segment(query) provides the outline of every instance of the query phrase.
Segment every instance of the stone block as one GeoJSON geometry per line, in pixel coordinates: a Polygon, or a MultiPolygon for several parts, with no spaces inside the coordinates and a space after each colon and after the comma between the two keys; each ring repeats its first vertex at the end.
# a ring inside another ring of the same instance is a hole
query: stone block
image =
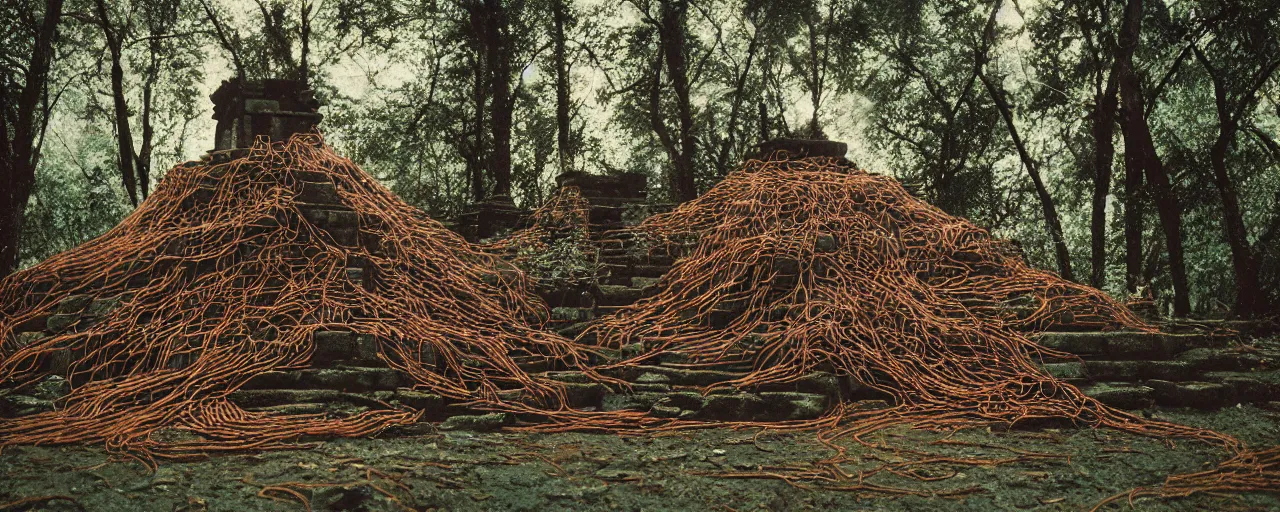
{"type": "Polygon", "coordinates": [[[820,234],[815,241],[815,252],[823,253],[834,252],[838,247],[838,243],[835,237],[830,234],[820,234]]]}
{"type": "Polygon", "coordinates": [[[20,332],[15,337],[16,348],[20,349],[42,340],[48,337],[45,333],[38,331],[29,331],[27,332],[20,332]]]}
{"type": "Polygon", "coordinates": [[[670,383],[670,378],[666,375],[660,373],[646,372],[636,378],[633,382],[645,384],[665,384],[670,383]]]}
{"type": "Polygon", "coordinates": [[[341,205],[342,203],[334,185],[328,182],[300,182],[297,192],[295,196],[295,200],[301,203],[327,205],[341,205]]]}
{"type": "Polygon", "coordinates": [[[461,415],[449,417],[438,426],[442,430],[463,430],[479,432],[485,432],[497,430],[503,427],[514,423],[514,416],[507,413],[489,413],[491,414],[473,415],[461,415]]]}
{"type": "Polygon", "coordinates": [[[750,418],[765,421],[798,420],[819,418],[826,410],[829,402],[828,397],[820,394],[785,392],[763,392],[759,395],[765,403],[764,409],[753,413],[750,418]]]}
{"type": "Polygon", "coordinates": [[[347,331],[318,331],[313,334],[314,347],[311,361],[313,365],[327,364],[336,361],[354,359],[359,355],[356,343],[354,333],[347,331]]]}
{"type": "MultiPolygon", "coordinates": [[[[589,322],[577,322],[557,330],[560,335],[572,339],[577,339],[585,333],[592,324],[589,322]]],[[[595,339],[594,331],[585,335],[581,341],[589,344],[594,343],[595,339]]]]}
{"type": "Polygon", "coordinates": [[[31,396],[25,395],[9,394],[11,395],[0,396],[0,417],[18,417],[47,412],[54,410],[54,401],[41,399],[31,396]]]}
{"type": "Polygon", "coordinates": [[[1050,332],[1045,332],[1031,338],[1041,346],[1082,356],[1091,356],[1105,354],[1109,342],[1103,333],[1050,332]]]}
{"type": "Polygon", "coordinates": [[[836,375],[828,372],[812,372],[792,382],[763,384],[754,388],[762,393],[769,392],[793,392],[826,396],[834,400],[839,399],[842,395],[840,380],[836,375]]]}
{"type": "Polygon", "coordinates": [[[33,387],[32,394],[36,399],[55,401],[64,397],[71,392],[71,387],[69,381],[63,377],[58,375],[52,375],[44,378],[33,387]]]}
{"type": "Polygon", "coordinates": [[[441,412],[445,404],[444,398],[436,394],[412,390],[397,390],[393,396],[393,400],[409,407],[427,412],[428,417],[434,412],[441,412]]]}
{"type": "Polygon", "coordinates": [[[1154,379],[1172,381],[1187,381],[1197,379],[1201,373],[1196,367],[1190,363],[1185,361],[1144,361],[1140,375],[1142,379],[1154,379]]]}
{"type": "Polygon", "coordinates": [[[329,228],[325,230],[336,244],[347,247],[352,247],[359,244],[359,237],[360,233],[358,228],[329,228]]]}
{"type": "Polygon", "coordinates": [[[81,318],[80,314],[55,314],[48,317],[46,324],[46,328],[49,332],[57,334],[67,330],[80,322],[81,318]]]}
{"type": "Polygon", "coordinates": [[[90,303],[85,312],[86,315],[98,317],[105,316],[115,309],[129,297],[123,296],[113,296],[115,297],[97,298],[90,303]]]}
{"type": "Polygon", "coordinates": [[[1090,380],[1091,376],[1084,362],[1065,362],[1063,363],[1050,363],[1042,365],[1043,369],[1050,375],[1056,378],[1068,381],[1079,380],[1090,380]]]}
{"type": "MultiPolygon", "coordinates": [[[[761,396],[751,393],[733,393],[729,394],[714,394],[705,396],[702,403],[693,418],[703,420],[726,421],[746,421],[757,415],[764,416],[768,415],[771,411],[766,410],[766,402],[761,396]]],[[[687,410],[696,410],[689,407],[681,407],[687,410]]]]}
{"type": "Polygon", "coordinates": [[[1194,366],[1185,361],[1159,360],[1136,361],[1132,360],[1089,360],[1084,363],[1091,378],[1106,381],[1137,381],[1151,379],[1175,381],[1195,380],[1199,373],[1194,366]]]}
{"type": "Polygon", "coordinates": [[[610,306],[617,306],[633,304],[643,296],[643,292],[641,289],[627,286],[611,285],[599,285],[599,297],[598,304],[610,306]]]}
{"type": "Polygon", "coordinates": [[[643,290],[656,287],[661,280],[661,278],[647,277],[632,277],[630,280],[632,286],[643,290]]]}
{"type": "Polygon", "coordinates": [[[1096,383],[1081,389],[1085,394],[1107,405],[1123,409],[1145,409],[1154,405],[1154,391],[1151,387],[1119,383],[1096,383]]]}
{"type": "Polygon", "coordinates": [[[350,392],[365,392],[383,390],[392,390],[413,385],[413,381],[403,372],[384,367],[351,367],[353,368],[311,369],[264,372],[257,375],[243,386],[242,389],[327,389],[350,392]]]}
{"type": "Polygon", "coordinates": [[[332,229],[335,228],[352,228],[359,227],[359,217],[357,213],[344,207],[342,208],[331,208],[320,207],[305,206],[298,208],[305,219],[311,223],[320,227],[332,229]]]}
{"type": "Polygon", "coordinates": [[[1280,370],[1269,370],[1271,371],[1248,372],[1211,372],[1204,375],[1205,380],[1222,383],[1230,386],[1234,389],[1237,399],[1242,402],[1261,403],[1274,402],[1280,395],[1280,370]]]}
{"type": "Polygon", "coordinates": [[[280,110],[280,102],[278,101],[263,99],[244,99],[244,112],[263,113],[275,112],[280,110]]]}
{"type": "Polygon", "coordinates": [[[605,411],[615,411],[626,410],[645,411],[649,410],[661,399],[666,395],[666,393],[654,392],[635,392],[637,393],[614,394],[609,394],[603,397],[601,409],[605,411]]]}
{"type": "Polygon", "coordinates": [[[1164,335],[1156,333],[1134,332],[1116,332],[1108,334],[1107,356],[1119,359],[1164,359],[1171,355],[1166,350],[1164,335]]]}
{"type": "Polygon", "coordinates": [[[1146,382],[1154,391],[1156,402],[1162,405],[1177,407],[1189,407],[1203,409],[1213,409],[1237,403],[1236,390],[1230,385],[1222,383],[1204,382],[1176,382],[1153,379],[1146,382]]]}
{"type": "MultiPolygon", "coordinates": [[[[666,383],[678,386],[689,386],[704,387],[738,378],[742,375],[738,373],[716,370],[706,370],[679,368],[663,366],[641,365],[629,369],[619,377],[631,381],[637,381],[640,375],[649,374],[666,378],[666,383]]],[[[648,377],[652,380],[656,377],[648,377]]]]}
{"type": "Polygon", "coordinates": [[[1177,360],[1186,362],[1200,371],[1206,372],[1215,371],[1237,371],[1250,369],[1263,365],[1262,357],[1253,353],[1242,352],[1230,349],[1200,347],[1190,349],[1178,355],[1177,360]]]}
{"type": "Polygon", "coordinates": [[[389,400],[394,399],[394,392],[388,391],[381,391],[366,393],[353,393],[324,389],[240,389],[229,394],[228,399],[243,407],[263,407],[305,403],[331,404],[337,403],[383,409],[387,408],[389,400]]]}
{"type": "Polygon", "coordinates": [[[591,308],[569,308],[561,307],[551,309],[551,318],[553,321],[570,322],[585,322],[595,317],[591,308]]]}
{"type": "Polygon", "coordinates": [[[82,294],[68,296],[59,301],[57,308],[57,313],[68,314],[72,314],[79,313],[85,310],[94,299],[93,295],[82,294]]]}
{"type": "Polygon", "coordinates": [[[290,173],[295,180],[299,181],[316,182],[321,183],[328,182],[332,182],[331,176],[327,173],[322,171],[314,171],[299,169],[290,169],[290,173]]]}

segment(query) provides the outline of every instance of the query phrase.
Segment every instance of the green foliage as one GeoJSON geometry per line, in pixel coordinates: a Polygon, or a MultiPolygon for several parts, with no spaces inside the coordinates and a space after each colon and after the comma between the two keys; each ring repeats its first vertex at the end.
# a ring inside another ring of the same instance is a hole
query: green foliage
{"type": "MultiPolygon", "coordinates": [[[[658,121],[674,133],[680,123],[669,71],[652,73],[662,38],[656,24],[663,2],[682,4],[697,187],[703,191],[735,168],[766,126],[773,136],[825,135],[850,141],[857,161],[920,187],[925,199],[1021,242],[1030,261],[1047,268],[1054,262],[1039,203],[996,107],[975,75],[990,2],[923,0],[704,0],[629,0],[621,3],[567,2],[566,59],[569,69],[571,170],[647,173],[654,202],[664,202],[671,156],[655,134],[650,95],[657,86],[658,121]]],[[[399,0],[298,2],[133,0],[107,3],[124,31],[125,92],[136,133],[153,48],[162,59],[151,91],[156,171],[209,149],[208,93],[240,62],[248,78],[297,76],[305,59],[308,79],[326,105],[324,128],[328,140],[410,202],[435,217],[455,217],[471,200],[467,170],[489,165],[476,148],[494,144],[476,110],[476,66],[485,65],[467,10],[482,3],[399,0]],[[310,28],[304,60],[302,26],[310,28]]],[[[1240,121],[1225,158],[1266,293],[1280,301],[1280,78],[1263,73],[1280,52],[1280,0],[1162,2],[1147,0],[1136,61],[1156,147],[1180,199],[1193,303],[1200,313],[1218,313],[1233,302],[1232,263],[1210,153],[1220,129],[1218,88],[1240,121]]],[[[1060,213],[1077,276],[1089,275],[1094,152],[1090,113],[1109,76],[1125,2],[1071,1],[1003,4],[986,72],[1007,91],[1014,119],[1060,213]]],[[[92,22],[93,0],[72,0],[62,28],[48,98],[51,118],[24,236],[23,261],[28,264],[99,234],[127,213],[114,152],[109,67],[100,29],[92,22]]],[[[548,196],[559,167],[551,0],[505,0],[514,104],[512,193],[520,206],[535,207],[548,196]]],[[[1105,233],[1109,290],[1118,294],[1124,281],[1123,211],[1141,211],[1144,223],[1143,271],[1158,296],[1169,295],[1162,232],[1149,195],[1124,205],[1122,135],[1117,128],[1105,233]]],[[[593,275],[591,260],[575,251],[577,240],[557,240],[547,251],[529,255],[530,271],[555,281],[593,275]]],[[[0,20],[11,28],[0,36],[0,53],[15,63],[30,44],[39,3],[12,2],[0,7],[0,20]]],[[[0,65],[0,84],[21,83],[21,68],[0,65]]]]}
{"type": "Polygon", "coordinates": [[[552,290],[573,289],[587,283],[594,282],[601,268],[597,253],[582,250],[589,245],[582,233],[575,231],[568,236],[551,237],[543,248],[522,246],[517,253],[518,266],[541,287],[552,290]]]}

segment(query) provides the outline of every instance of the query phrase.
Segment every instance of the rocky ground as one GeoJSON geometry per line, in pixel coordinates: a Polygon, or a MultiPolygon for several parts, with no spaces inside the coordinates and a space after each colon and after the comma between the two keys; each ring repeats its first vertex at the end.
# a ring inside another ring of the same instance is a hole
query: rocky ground
{"type": "MultiPolygon", "coordinates": [[[[440,431],[413,437],[332,440],[311,448],[249,455],[221,455],[191,462],[162,462],[154,473],[135,461],[110,456],[98,447],[9,447],[0,458],[0,510],[204,511],[305,510],[304,500],[315,510],[850,510],[1080,510],[1120,491],[1161,482],[1167,475],[1204,469],[1225,457],[1223,450],[1197,442],[1169,442],[1103,430],[1066,428],[996,432],[969,429],[950,436],[947,444],[938,444],[940,433],[897,428],[878,433],[870,440],[891,447],[915,448],[950,454],[1008,456],[1015,450],[1063,455],[991,467],[936,465],[923,469],[923,475],[938,479],[928,483],[883,472],[869,479],[867,483],[918,490],[923,496],[883,497],[861,492],[826,490],[778,480],[726,478],[718,474],[807,465],[833,454],[809,433],[756,435],[756,430],[713,429],[676,436],[645,438],[595,434],[535,434],[504,432],[440,431]],[[961,491],[961,497],[939,497],[949,491],[961,491]]],[[[1268,446],[1280,437],[1280,403],[1232,407],[1213,412],[1163,408],[1147,410],[1154,417],[1217,429],[1238,436],[1252,446],[1268,446]]],[[[1141,499],[1135,505],[1143,510],[1260,510],[1280,508],[1280,495],[1248,494],[1236,496],[1202,496],[1173,500],[1141,499]]],[[[869,449],[848,443],[854,460],[846,469],[870,469],[899,459],[891,449],[869,449]]]]}

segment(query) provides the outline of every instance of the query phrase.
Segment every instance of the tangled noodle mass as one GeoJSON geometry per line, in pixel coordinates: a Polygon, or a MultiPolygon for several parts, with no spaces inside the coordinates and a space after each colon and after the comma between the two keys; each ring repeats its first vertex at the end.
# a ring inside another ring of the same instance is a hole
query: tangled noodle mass
{"type": "MultiPolygon", "coordinates": [[[[0,281],[0,381],[22,387],[60,370],[73,388],[56,411],[0,421],[0,446],[82,442],[150,456],[185,457],[215,451],[293,447],[304,436],[363,436],[418,421],[426,411],[391,405],[344,418],[245,411],[226,398],[260,372],[308,367],[317,331],[341,329],[378,339],[378,359],[411,377],[416,387],[456,401],[539,419],[521,428],[542,431],[658,432],[709,425],[633,411],[587,411],[568,408],[561,384],[521,368],[531,360],[577,371],[598,382],[625,387],[611,372],[656,361],[696,368],[736,368],[741,377],[715,386],[747,389],[796,381],[817,370],[832,372],[892,397],[892,407],[866,410],[839,403],[820,420],[750,424],[773,429],[811,429],[842,455],[834,441],[901,424],[941,430],[1046,419],[1065,419],[1147,435],[1199,439],[1221,444],[1235,456],[1216,471],[1170,478],[1164,488],[1136,492],[1172,495],[1215,489],[1272,490],[1280,479],[1276,450],[1251,452],[1229,435],[1132,416],[1104,405],[1042,370],[1037,362],[1073,356],[1038,346],[1025,335],[1063,323],[1105,329],[1154,330],[1105,294],[1028,266],[1014,246],[910,196],[892,179],[855,170],[839,159],[751,161],[702,196],[618,234],[642,243],[648,252],[678,257],[652,295],[595,322],[574,341],[541,328],[548,315],[527,277],[499,255],[514,248],[535,246],[568,232],[580,242],[587,239],[585,202],[569,188],[535,213],[533,226],[493,245],[473,246],[403,202],[312,134],[282,144],[257,144],[246,157],[222,163],[192,163],[172,169],[151,198],[112,231],[0,281]],[[119,302],[92,324],[23,344],[17,335],[27,326],[56,313],[64,298],[86,294],[119,302]],[[355,244],[311,223],[298,198],[315,182],[332,183],[342,204],[359,219],[355,244]],[[174,442],[156,434],[166,428],[197,434],[198,438],[174,442]],[[347,276],[349,267],[366,268],[373,285],[364,287],[347,276]]],[[[830,487],[886,492],[840,470],[838,455],[820,469],[796,470],[785,478],[834,480],[830,487]]],[[[951,459],[942,462],[978,464],[990,459],[951,459]]]]}

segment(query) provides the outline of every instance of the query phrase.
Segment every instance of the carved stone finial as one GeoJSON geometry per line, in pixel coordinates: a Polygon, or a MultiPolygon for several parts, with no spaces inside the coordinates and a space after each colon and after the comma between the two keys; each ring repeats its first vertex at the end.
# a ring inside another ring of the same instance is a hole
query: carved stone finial
{"type": "Polygon", "coordinates": [[[265,136],[275,141],[284,141],[294,134],[313,131],[324,117],[317,112],[319,105],[312,90],[306,87],[305,83],[296,80],[274,79],[258,81],[244,81],[234,79],[225,81],[211,96],[214,106],[213,119],[217,120],[215,151],[250,147],[257,136],[265,136]]]}

